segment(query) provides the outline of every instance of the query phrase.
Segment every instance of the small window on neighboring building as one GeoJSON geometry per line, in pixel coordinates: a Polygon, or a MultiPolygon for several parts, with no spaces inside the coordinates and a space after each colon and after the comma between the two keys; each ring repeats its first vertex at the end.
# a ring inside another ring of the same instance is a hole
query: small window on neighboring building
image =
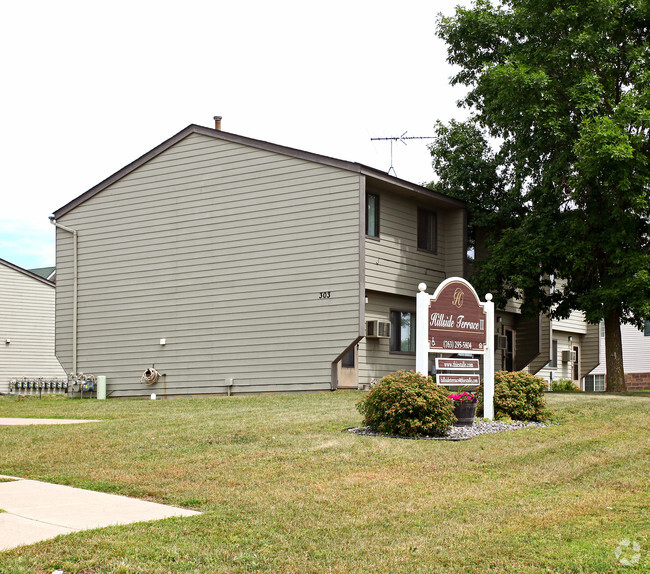
{"type": "Polygon", "coordinates": [[[584,390],[588,392],[605,392],[605,374],[600,374],[598,375],[588,375],[584,377],[585,386],[584,390]]]}
{"type": "Polygon", "coordinates": [[[415,334],[416,326],[415,313],[411,312],[391,311],[391,343],[390,348],[392,352],[415,353],[415,334]]]}
{"type": "Polygon", "coordinates": [[[437,251],[437,217],[435,212],[421,208],[418,208],[417,217],[417,248],[435,253],[437,251]]]}
{"type": "Polygon", "coordinates": [[[371,193],[366,193],[366,235],[379,238],[379,196],[371,193]]]}
{"type": "Polygon", "coordinates": [[[601,321],[600,324],[600,337],[603,338],[605,337],[605,326],[604,321],[601,321]]]}
{"type": "Polygon", "coordinates": [[[650,336],[650,321],[646,321],[645,323],[644,332],[644,336],[650,336]]]}
{"type": "Polygon", "coordinates": [[[557,368],[558,364],[557,362],[558,356],[558,341],[554,339],[552,341],[552,353],[551,357],[550,368],[557,368]]]}

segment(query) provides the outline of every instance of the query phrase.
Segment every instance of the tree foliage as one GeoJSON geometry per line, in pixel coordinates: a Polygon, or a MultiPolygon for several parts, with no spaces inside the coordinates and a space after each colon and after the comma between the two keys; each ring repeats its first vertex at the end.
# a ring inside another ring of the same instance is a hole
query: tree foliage
{"type": "Polygon", "coordinates": [[[457,8],[454,17],[439,16],[438,34],[448,44],[448,61],[459,68],[451,83],[466,85],[469,90],[462,104],[472,112],[467,121],[438,126],[431,150],[438,179],[431,187],[468,201],[473,229],[480,234],[490,256],[477,263],[476,284],[480,289],[496,291],[502,300],[515,296],[524,299],[524,312],[551,312],[554,317],[566,318],[572,310],[582,310],[591,324],[605,319],[608,350],[608,390],[623,385],[620,322],[639,325],[650,317],[650,5],[649,0],[506,0],[496,5],[486,0],[476,0],[472,8],[457,8]],[[610,354],[619,363],[610,365],[610,354]]]}

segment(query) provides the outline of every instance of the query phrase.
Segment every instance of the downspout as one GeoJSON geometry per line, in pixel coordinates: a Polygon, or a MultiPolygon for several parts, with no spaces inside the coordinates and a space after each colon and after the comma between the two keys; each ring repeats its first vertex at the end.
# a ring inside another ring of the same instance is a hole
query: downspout
{"type": "Polygon", "coordinates": [[[73,313],[72,336],[72,374],[77,375],[77,334],[78,312],[78,234],[76,230],[56,222],[54,215],[49,217],[50,222],[57,228],[68,232],[73,235],[73,313]]]}

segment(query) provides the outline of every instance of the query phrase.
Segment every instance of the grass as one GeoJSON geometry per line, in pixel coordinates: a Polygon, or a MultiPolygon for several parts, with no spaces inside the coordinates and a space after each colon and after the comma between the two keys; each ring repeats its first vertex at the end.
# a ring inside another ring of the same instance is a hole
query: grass
{"type": "Polygon", "coordinates": [[[361,422],[354,405],[363,394],[343,391],[335,393],[171,400],[78,400],[59,398],[0,398],[0,416],[22,417],[98,418],[103,422],[83,425],[0,428],[0,473],[127,495],[202,510],[203,515],[81,532],[0,554],[0,572],[15,574],[61,570],[68,574],[196,572],[200,573],[300,573],[409,572],[474,573],[629,572],[650,570],[649,458],[650,396],[548,394],[548,402],[559,424],[547,428],[486,435],[463,442],[411,441],[354,435],[340,431],[361,422]],[[641,544],[640,565],[620,566],[613,551],[625,537],[641,544]]]}

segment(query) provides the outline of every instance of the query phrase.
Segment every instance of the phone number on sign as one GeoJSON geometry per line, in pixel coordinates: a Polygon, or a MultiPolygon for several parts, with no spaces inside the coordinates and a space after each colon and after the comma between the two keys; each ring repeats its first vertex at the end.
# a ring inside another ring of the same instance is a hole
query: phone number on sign
{"type": "MultiPolygon", "coordinates": [[[[466,341],[443,341],[442,348],[450,350],[473,350],[474,346],[472,342],[466,341]]],[[[477,348],[482,349],[483,348],[483,344],[479,343],[477,348]]]]}

